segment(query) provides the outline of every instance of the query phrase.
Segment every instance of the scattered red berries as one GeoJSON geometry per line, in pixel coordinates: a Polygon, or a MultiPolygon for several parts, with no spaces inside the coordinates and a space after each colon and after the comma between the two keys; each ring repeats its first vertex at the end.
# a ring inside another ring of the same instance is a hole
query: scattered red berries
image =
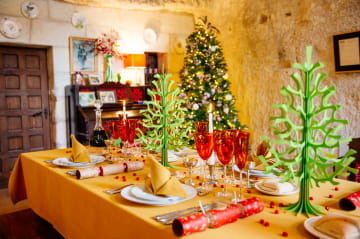
{"type": "Polygon", "coordinates": [[[339,188],[337,187],[334,188],[335,191],[339,191],[339,188]]]}
{"type": "Polygon", "coordinates": [[[325,207],[325,211],[326,209],[327,211],[330,210],[330,207],[326,205],[325,207]]]}
{"type": "Polygon", "coordinates": [[[197,174],[196,179],[200,179],[200,176],[198,175],[197,174]]]}
{"type": "Polygon", "coordinates": [[[125,182],[127,181],[126,176],[122,176],[122,181],[125,182]]]}
{"type": "Polygon", "coordinates": [[[333,195],[331,194],[328,195],[329,198],[333,198],[333,195]]]}
{"type": "Polygon", "coordinates": [[[275,207],[275,203],[276,202],[272,201],[270,203],[270,208],[274,208],[275,207]]]}
{"type": "Polygon", "coordinates": [[[133,176],[136,176],[138,174],[134,173],[133,172],[133,176]]]}
{"type": "Polygon", "coordinates": [[[221,176],[221,178],[224,178],[225,177],[223,173],[221,176]]]}
{"type": "Polygon", "coordinates": [[[314,199],[311,195],[309,199],[310,200],[314,200],[314,199]]]}
{"type": "Polygon", "coordinates": [[[214,189],[216,186],[217,188],[217,184],[213,184],[214,189]]]}
{"type": "Polygon", "coordinates": [[[222,188],[224,188],[224,185],[219,186],[222,188]]]}
{"type": "Polygon", "coordinates": [[[140,179],[140,177],[136,177],[136,181],[139,181],[140,179]]]}
{"type": "Polygon", "coordinates": [[[238,188],[241,186],[238,184],[235,185],[237,189],[238,188]]]}
{"type": "Polygon", "coordinates": [[[251,191],[250,188],[249,190],[248,188],[247,193],[249,193],[250,195],[251,191]]]}
{"type": "Polygon", "coordinates": [[[277,208],[274,212],[275,214],[279,214],[279,210],[277,208]]]}
{"type": "Polygon", "coordinates": [[[260,222],[259,220],[260,224],[264,224],[265,220],[264,222],[264,219],[260,219],[260,222]]]}
{"type": "Polygon", "coordinates": [[[283,203],[279,203],[279,207],[284,207],[284,204],[283,203]]]}
{"type": "Polygon", "coordinates": [[[119,176],[116,176],[113,178],[118,179],[119,179],[119,176]]]}
{"type": "Polygon", "coordinates": [[[288,232],[284,232],[286,231],[282,232],[282,236],[284,237],[288,237],[288,232]]]}
{"type": "Polygon", "coordinates": [[[199,182],[199,186],[202,186],[202,182],[199,182]]]}
{"type": "Polygon", "coordinates": [[[264,226],[266,227],[270,226],[270,223],[268,222],[264,222],[264,226]]]}

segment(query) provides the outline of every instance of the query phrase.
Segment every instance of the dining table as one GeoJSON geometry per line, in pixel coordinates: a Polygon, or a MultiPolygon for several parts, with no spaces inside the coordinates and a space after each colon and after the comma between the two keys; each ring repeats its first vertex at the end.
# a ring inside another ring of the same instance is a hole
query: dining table
{"type": "MultiPolygon", "coordinates": [[[[51,163],[51,160],[68,156],[72,153],[70,148],[24,153],[20,154],[15,164],[9,180],[8,189],[11,199],[15,203],[27,199],[30,207],[35,213],[50,223],[66,239],[113,238],[179,238],[174,233],[171,225],[166,225],[154,220],[154,216],[195,206],[204,205],[219,200],[230,203],[229,199],[220,199],[215,196],[215,192],[223,189],[220,183],[212,187],[212,191],[206,195],[196,195],[192,198],[168,205],[157,205],[145,204],[126,199],[119,193],[109,195],[103,191],[130,184],[141,184],[149,174],[149,165],[146,158],[146,154],[140,157],[144,162],[144,168],[138,171],[118,173],[117,174],[80,179],[67,173],[76,169],[61,166],[51,163]]],[[[264,193],[255,188],[242,188],[244,198],[251,198],[256,197],[264,202],[264,209],[260,212],[237,220],[217,228],[211,228],[182,237],[185,238],[250,238],[254,239],[273,238],[317,238],[317,236],[305,228],[306,222],[317,215],[296,214],[286,210],[286,205],[297,202],[300,193],[295,193],[287,195],[275,195],[264,193]]],[[[343,214],[356,220],[360,220],[360,208],[350,211],[342,210],[339,205],[339,200],[350,194],[360,190],[360,184],[342,179],[337,179],[338,185],[334,185],[327,182],[310,189],[311,200],[312,204],[322,207],[325,213],[335,212],[343,214]]],[[[188,177],[188,169],[184,167],[181,158],[170,163],[179,172],[188,177]]],[[[201,175],[194,173],[193,177],[198,186],[202,181],[201,175]]],[[[241,189],[235,184],[228,187],[229,192],[237,192],[241,189]]],[[[96,165],[96,167],[109,164],[106,160],[96,165]]]]}

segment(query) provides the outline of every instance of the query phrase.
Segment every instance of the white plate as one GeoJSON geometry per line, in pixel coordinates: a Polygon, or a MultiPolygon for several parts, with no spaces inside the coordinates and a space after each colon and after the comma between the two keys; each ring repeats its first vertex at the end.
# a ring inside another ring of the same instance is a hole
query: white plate
{"type": "MultiPolygon", "coordinates": [[[[276,175],[272,173],[267,174],[263,173],[265,172],[261,170],[257,170],[253,169],[255,170],[250,170],[250,175],[253,176],[264,178],[270,178],[277,177],[276,175]]],[[[234,165],[234,170],[238,172],[240,172],[239,167],[238,169],[237,165],[234,165]]],[[[246,170],[242,170],[245,172],[246,172],[246,170]]]]}
{"type": "Polygon", "coordinates": [[[53,160],[52,163],[58,166],[68,168],[84,168],[89,167],[102,162],[105,160],[105,157],[96,155],[90,155],[91,163],[84,162],[80,162],[78,163],[70,161],[71,160],[67,157],[58,158],[53,160]]]}
{"type": "Polygon", "coordinates": [[[299,188],[294,184],[292,184],[294,188],[294,190],[287,192],[280,193],[276,192],[270,191],[267,190],[262,187],[261,188],[261,184],[264,182],[257,182],[259,183],[255,183],[255,185],[254,185],[257,190],[265,194],[267,194],[277,196],[282,196],[294,194],[298,192],[299,192],[299,188]]]}
{"type": "Polygon", "coordinates": [[[136,185],[131,188],[131,193],[136,197],[143,200],[156,201],[162,201],[166,202],[171,201],[178,201],[182,199],[182,198],[174,196],[158,196],[153,194],[147,190],[144,183],[141,183],[136,185]]]}
{"type": "Polygon", "coordinates": [[[184,188],[187,192],[189,197],[185,198],[179,198],[179,200],[161,200],[157,201],[142,199],[137,197],[132,193],[133,187],[136,187],[137,185],[127,187],[121,191],[121,196],[126,199],[133,202],[143,204],[155,206],[163,206],[170,205],[178,203],[194,198],[196,195],[196,191],[193,187],[183,184],[182,184],[184,188]]]}
{"type": "Polygon", "coordinates": [[[314,223],[322,217],[323,216],[316,216],[318,217],[314,217],[306,219],[304,223],[304,226],[307,231],[313,235],[321,239],[334,239],[334,238],[327,235],[323,233],[316,230],[313,226],[314,223]]]}

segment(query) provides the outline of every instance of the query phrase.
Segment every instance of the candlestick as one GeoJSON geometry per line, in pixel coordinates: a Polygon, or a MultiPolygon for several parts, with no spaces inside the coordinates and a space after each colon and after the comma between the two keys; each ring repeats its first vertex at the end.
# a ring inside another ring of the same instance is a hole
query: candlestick
{"type": "Polygon", "coordinates": [[[208,117],[209,125],[209,133],[213,133],[213,120],[212,107],[212,103],[209,104],[209,110],[208,108],[209,113],[208,117]]]}
{"type": "Polygon", "coordinates": [[[126,100],[123,100],[123,120],[126,120],[126,100]]]}

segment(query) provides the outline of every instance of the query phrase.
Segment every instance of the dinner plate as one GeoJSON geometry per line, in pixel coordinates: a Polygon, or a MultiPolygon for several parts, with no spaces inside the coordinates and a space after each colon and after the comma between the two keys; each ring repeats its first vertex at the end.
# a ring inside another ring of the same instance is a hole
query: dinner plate
{"type": "Polygon", "coordinates": [[[313,226],[314,223],[322,217],[323,216],[319,216],[315,217],[309,218],[304,221],[304,226],[307,231],[313,235],[321,239],[334,239],[334,238],[327,235],[323,233],[316,230],[313,226]]]}
{"type": "Polygon", "coordinates": [[[127,187],[121,191],[121,196],[126,199],[128,200],[136,203],[149,205],[156,206],[165,206],[174,204],[178,203],[194,198],[196,195],[196,191],[193,187],[183,184],[182,184],[184,188],[187,192],[189,197],[185,198],[180,198],[180,197],[176,200],[149,200],[136,197],[132,192],[134,187],[137,187],[137,185],[127,187]]]}
{"type": "Polygon", "coordinates": [[[162,201],[166,202],[171,201],[178,201],[182,199],[182,198],[175,196],[159,196],[155,195],[148,191],[144,183],[143,183],[135,185],[131,189],[131,193],[136,197],[143,200],[158,201],[162,201]]]}
{"type": "Polygon", "coordinates": [[[52,163],[58,166],[68,168],[84,168],[88,167],[93,166],[104,161],[105,159],[105,157],[97,155],[90,155],[91,163],[83,162],[72,162],[69,157],[65,157],[57,158],[52,161],[52,163]]]}
{"type": "Polygon", "coordinates": [[[292,184],[294,188],[294,190],[287,192],[280,193],[266,190],[262,185],[263,182],[257,182],[259,183],[255,183],[255,185],[254,185],[257,190],[265,194],[267,194],[277,196],[282,196],[294,194],[298,192],[299,190],[298,186],[297,186],[294,184],[292,184]]]}
{"type": "MultiPolygon", "coordinates": [[[[266,172],[261,170],[257,170],[253,169],[255,170],[250,170],[250,175],[252,176],[264,178],[270,178],[277,177],[276,175],[272,173],[267,174],[263,173],[266,172]]],[[[239,167],[238,169],[237,165],[234,165],[234,170],[238,172],[240,172],[239,167]]],[[[246,172],[246,170],[243,171],[246,172]]]]}

